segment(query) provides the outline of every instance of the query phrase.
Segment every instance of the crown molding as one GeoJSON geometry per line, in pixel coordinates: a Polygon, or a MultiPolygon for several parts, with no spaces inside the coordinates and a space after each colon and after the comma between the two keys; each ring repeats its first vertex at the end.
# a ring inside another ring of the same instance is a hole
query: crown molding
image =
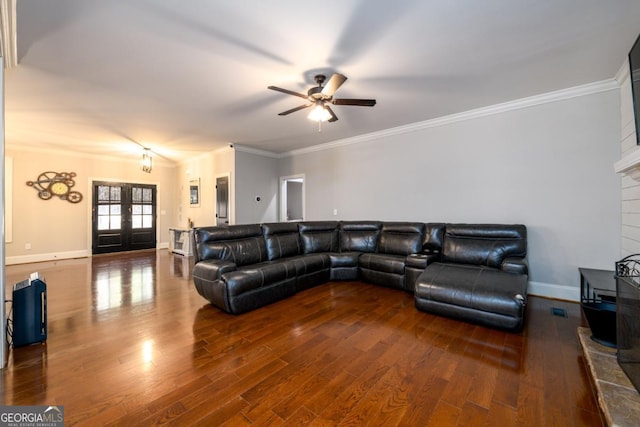
{"type": "Polygon", "coordinates": [[[16,0],[0,0],[0,43],[1,55],[4,59],[4,68],[7,69],[12,68],[17,66],[17,54],[16,9],[16,0]]]}
{"type": "Polygon", "coordinates": [[[624,82],[630,78],[630,69],[628,59],[625,59],[625,60],[621,67],[616,74],[614,78],[618,83],[621,87],[624,82]]]}
{"type": "Polygon", "coordinates": [[[587,95],[619,89],[619,83],[614,79],[605,80],[516,100],[471,110],[442,117],[365,134],[287,152],[280,154],[281,158],[321,151],[364,142],[369,142],[376,139],[408,133],[491,115],[517,110],[587,95]]]}
{"type": "Polygon", "coordinates": [[[237,151],[258,155],[266,157],[275,158],[281,158],[286,157],[285,155],[268,151],[244,146],[236,144],[232,144],[233,148],[237,151]]]}

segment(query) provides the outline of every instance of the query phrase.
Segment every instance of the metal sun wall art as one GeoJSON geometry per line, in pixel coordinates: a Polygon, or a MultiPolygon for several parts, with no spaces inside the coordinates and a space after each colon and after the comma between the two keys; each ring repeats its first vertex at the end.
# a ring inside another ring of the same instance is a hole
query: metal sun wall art
{"type": "Polygon", "coordinates": [[[76,172],[61,172],[61,173],[50,171],[40,173],[36,181],[27,181],[26,184],[38,191],[38,196],[44,200],[48,200],[57,195],[60,199],[65,200],[71,203],[79,203],[83,197],[81,193],[77,191],[71,191],[71,188],[75,185],[75,181],[72,179],[76,176],[76,172]]]}

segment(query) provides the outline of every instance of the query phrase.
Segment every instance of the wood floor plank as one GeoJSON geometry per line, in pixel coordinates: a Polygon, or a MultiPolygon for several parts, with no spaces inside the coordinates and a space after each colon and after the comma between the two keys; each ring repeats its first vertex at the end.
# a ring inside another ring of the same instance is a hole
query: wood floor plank
{"type": "Polygon", "coordinates": [[[47,279],[49,336],[45,343],[11,349],[7,368],[0,372],[0,395],[4,405],[64,405],[67,425],[134,425],[319,426],[354,425],[417,426],[436,425],[601,426],[602,422],[576,335],[576,328],[584,323],[578,304],[529,297],[524,331],[509,333],[417,311],[410,293],[360,282],[333,282],[309,289],[289,298],[242,315],[229,315],[215,308],[196,293],[191,277],[192,261],[164,250],[6,267],[7,294],[13,283],[23,280],[31,271],[40,271],[47,279]],[[566,308],[568,317],[551,316],[551,307],[566,308]]]}
{"type": "MultiPolygon", "coordinates": [[[[457,421],[457,426],[463,427],[488,425],[495,426],[502,425],[492,420],[489,423],[489,410],[470,402],[466,402],[461,408],[461,414],[457,421]]],[[[502,424],[506,426],[510,424],[502,424]]]]}

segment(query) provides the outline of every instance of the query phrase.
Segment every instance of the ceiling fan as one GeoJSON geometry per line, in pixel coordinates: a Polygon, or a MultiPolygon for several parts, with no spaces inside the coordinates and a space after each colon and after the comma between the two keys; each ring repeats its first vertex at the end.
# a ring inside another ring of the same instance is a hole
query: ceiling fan
{"type": "Polygon", "coordinates": [[[373,107],[376,103],[376,99],[355,99],[333,98],[334,94],[347,79],[347,77],[335,72],[325,84],[326,78],[325,74],[319,74],[314,77],[314,81],[319,85],[311,88],[307,91],[307,95],[274,86],[268,86],[269,89],[296,96],[306,99],[308,103],[280,113],[277,115],[284,116],[309,107],[314,107],[308,117],[312,120],[320,122],[324,121],[335,122],[338,118],[328,104],[339,105],[364,106],[373,107]]]}

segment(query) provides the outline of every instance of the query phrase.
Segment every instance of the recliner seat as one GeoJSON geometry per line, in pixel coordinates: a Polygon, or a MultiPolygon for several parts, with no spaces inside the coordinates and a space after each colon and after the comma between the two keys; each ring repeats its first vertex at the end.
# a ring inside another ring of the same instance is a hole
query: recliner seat
{"type": "Polygon", "coordinates": [[[524,258],[526,254],[526,228],[521,225],[485,225],[447,224],[445,228],[442,257],[441,261],[430,264],[417,278],[415,288],[415,304],[418,309],[436,314],[459,318],[494,327],[516,331],[523,326],[528,276],[528,267],[524,258]]]}

